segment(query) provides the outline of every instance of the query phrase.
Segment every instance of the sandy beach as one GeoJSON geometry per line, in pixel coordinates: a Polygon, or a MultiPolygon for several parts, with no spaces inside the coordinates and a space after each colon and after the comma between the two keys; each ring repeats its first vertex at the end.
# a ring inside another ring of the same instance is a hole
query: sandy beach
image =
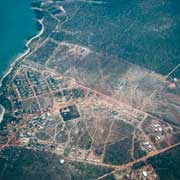
{"type": "Polygon", "coordinates": [[[5,111],[5,109],[1,104],[0,107],[0,124],[3,119],[5,111]]]}

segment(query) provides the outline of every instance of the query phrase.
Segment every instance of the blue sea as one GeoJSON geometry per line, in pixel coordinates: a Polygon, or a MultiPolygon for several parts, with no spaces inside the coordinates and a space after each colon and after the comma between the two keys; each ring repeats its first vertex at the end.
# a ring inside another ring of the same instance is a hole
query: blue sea
{"type": "Polygon", "coordinates": [[[35,15],[32,9],[31,8],[31,1],[27,0],[1,0],[0,5],[0,76],[1,78],[3,74],[8,68],[8,67],[12,61],[16,58],[18,54],[23,52],[25,47],[25,43],[27,39],[28,38],[36,34],[37,32],[36,22],[35,15]]]}

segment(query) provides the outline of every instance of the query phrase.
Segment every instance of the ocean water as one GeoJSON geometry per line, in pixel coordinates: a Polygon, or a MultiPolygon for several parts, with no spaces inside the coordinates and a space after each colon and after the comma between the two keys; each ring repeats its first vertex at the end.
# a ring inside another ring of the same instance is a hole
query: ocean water
{"type": "Polygon", "coordinates": [[[0,76],[1,78],[3,74],[8,68],[8,67],[12,61],[16,58],[18,54],[23,52],[24,51],[26,39],[36,34],[37,32],[36,22],[35,15],[32,9],[31,8],[31,1],[27,0],[1,0],[0,5],[0,76]]]}

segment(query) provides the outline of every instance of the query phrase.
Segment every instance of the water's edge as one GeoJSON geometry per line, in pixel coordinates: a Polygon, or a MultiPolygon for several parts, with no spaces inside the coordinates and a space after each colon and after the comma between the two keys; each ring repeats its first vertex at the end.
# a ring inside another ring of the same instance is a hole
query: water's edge
{"type": "Polygon", "coordinates": [[[2,83],[6,76],[10,74],[12,72],[13,68],[18,61],[22,59],[27,55],[28,55],[31,50],[29,46],[31,42],[35,39],[39,37],[43,34],[44,30],[44,26],[42,22],[42,20],[38,20],[37,18],[38,23],[42,24],[41,25],[41,30],[36,32],[38,33],[33,36],[28,37],[26,38],[27,42],[25,44],[25,48],[24,46],[23,52],[18,53],[15,59],[13,60],[12,61],[5,71],[6,72],[2,74],[4,74],[0,79],[0,88],[2,85],[2,83]]]}

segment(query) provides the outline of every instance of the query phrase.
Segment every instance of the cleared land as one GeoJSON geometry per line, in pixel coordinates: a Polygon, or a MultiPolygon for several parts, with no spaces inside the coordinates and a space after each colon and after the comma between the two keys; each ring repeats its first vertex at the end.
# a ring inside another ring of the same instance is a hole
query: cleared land
{"type": "Polygon", "coordinates": [[[164,178],[162,171],[157,168],[163,166],[169,170],[174,179],[178,180],[178,174],[171,169],[171,164],[164,166],[164,154],[174,163],[172,167],[176,169],[178,165],[176,158],[179,154],[180,132],[180,82],[179,77],[180,67],[177,60],[179,56],[179,39],[177,38],[179,23],[174,13],[179,13],[176,1],[163,3],[159,0],[151,0],[147,2],[137,0],[123,1],[120,6],[118,1],[54,1],[50,2],[44,0],[43,2],[33,1],[33,7],[37,16],[42,22],[44,26],[44,33],[30,44],[31,52],[14,66],[12,71],[4,80],[0,92],[0,102],[6,110],[3,121],[0,125],[0,179],[9,179],[13,177],[20,179],[61,179],[74,180],[78,179],[87,180],[110,179],[114,180],[143,179],[145,170],[149,179],[164,178]]]}

